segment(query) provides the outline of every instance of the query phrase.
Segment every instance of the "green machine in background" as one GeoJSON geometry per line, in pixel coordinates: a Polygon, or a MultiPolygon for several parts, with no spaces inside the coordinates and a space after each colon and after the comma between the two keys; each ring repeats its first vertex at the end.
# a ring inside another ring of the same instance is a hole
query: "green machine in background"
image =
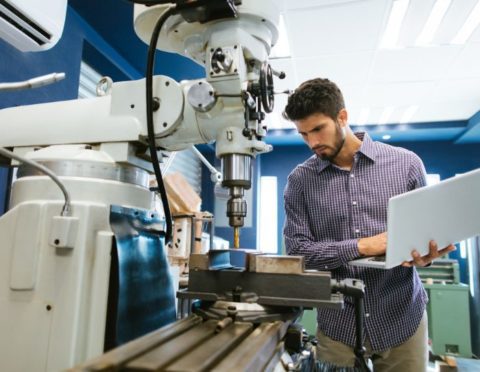
{"type": "Polygon", "coordinates": [[[428,294],[429,300],[427,307],[429,331],[429,337],[432,343],[431,346],[433,353],[439,355],[455,355],[469,358],[472,356],[471,343],[469,299],[469,286],[460,282],[459,265],[457,260],[447,259],[440,259],[433,262],[431,266],[417,269],[428,294]]]}
{"type": "MultiPolygon", "coordinates": [[[[431,266],[417,269],[430,299],[427,307],[429,331],[429,336],[433,353],[439,355],[452,355],[470,358],[472,356],[471,343],[469,299],[469,286],[460,282],[459,265],[457,260],[447,259],[440,259],[433,262],[431,266]]],[[[316,334],[316,310],[305,310],[300,322],[310,336],[316,334]]]]}

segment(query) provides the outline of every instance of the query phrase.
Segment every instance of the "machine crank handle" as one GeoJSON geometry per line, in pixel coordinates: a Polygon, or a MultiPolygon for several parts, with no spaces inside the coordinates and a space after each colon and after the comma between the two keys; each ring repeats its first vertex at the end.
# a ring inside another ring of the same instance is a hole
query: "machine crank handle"
{"type": "Polygon", "coordinates": [[[364,326],[365,312],[364,303],[365,287],[362,281],[354,279],[345,279],[341,281],[332,280],[332,292],[338,292],[348,296],[353,297],[354,301],[356,332],[356,339],[354,351],[356,357],[355,366],[362,371],[370,371],[364,357],[366,349],[363,343],[364,333],[364,326]]]}

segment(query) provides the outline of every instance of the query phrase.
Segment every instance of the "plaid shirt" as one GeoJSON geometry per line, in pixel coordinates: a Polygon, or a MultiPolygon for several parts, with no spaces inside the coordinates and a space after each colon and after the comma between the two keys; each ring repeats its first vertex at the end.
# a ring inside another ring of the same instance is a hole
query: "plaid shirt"
{"type": "MultiPolygon", "coordinates": [[[[284,194],[286,217],[284,229],[285,243],[288,254],[305,256],[306,268],[331,271],[332,279],[358,278],[365,283],[365,330],[374,351],[382,351],[401,344],[411,337],[419,326],[428,299],[415,268],[396,267],[388,270],[354,267],[347,264],[351,260],[359,257],[357,242],[359,238],[368,237],[387,231],[387,207],[389,198],[426,185],[424,165],[417,155],[405,149],[373,141],[366,133],[355,133],[363,143],[355,155],[352,170],[344,170],[315,155],[296,167],[289,176],[284,194]]],[[[331,338],[354,347],[355,329],[353,299],[345,297],[345,308],[341,310],[318,308],[318,328],[331,338]]]]}

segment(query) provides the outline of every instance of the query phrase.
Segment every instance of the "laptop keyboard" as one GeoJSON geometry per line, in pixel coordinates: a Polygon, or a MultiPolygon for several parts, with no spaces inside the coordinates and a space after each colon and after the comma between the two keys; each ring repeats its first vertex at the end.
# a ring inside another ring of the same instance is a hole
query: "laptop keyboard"
{"type": "Polygon", "coordinates": [[[371,258],[370,261],[374,261],[385,262],[385,256],[375,256],[371,258]]]}

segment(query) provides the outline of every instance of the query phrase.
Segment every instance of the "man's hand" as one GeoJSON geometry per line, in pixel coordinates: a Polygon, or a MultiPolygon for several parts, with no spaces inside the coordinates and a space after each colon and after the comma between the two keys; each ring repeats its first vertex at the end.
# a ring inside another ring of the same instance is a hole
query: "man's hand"
{"type": "Polygon", "coordinates": [[[407,267],[411,267],[415,266],[419,267],[423,267],[431,263],[435,259],[440,257],[452,251],[456,250],[455,246],[452,244],[438,251],[438,245],[433,239],[429,243],[429,254],[424,256],[420,256],[420,255],[416,250],[412,251],[412,255],[413,261],[406,261],[402,263],[402,266],[407,267]]]}
{"type": "Polygon", "coordinates": [[[387,243],[387,233],[385,232],[371,237],[363,238],[359,239],[357,244],[359,252],[361,256],[376,256],[385,254],[387,243]]]}

